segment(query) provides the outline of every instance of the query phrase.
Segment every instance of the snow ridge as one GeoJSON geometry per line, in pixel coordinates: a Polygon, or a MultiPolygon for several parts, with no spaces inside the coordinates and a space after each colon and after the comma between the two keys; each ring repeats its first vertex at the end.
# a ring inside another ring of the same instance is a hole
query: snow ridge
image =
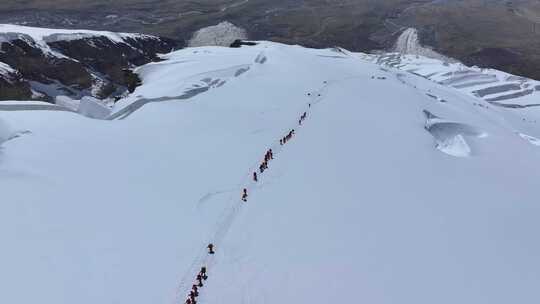
{"type": "MultiPolygon", "coordinates": [[[[238,197],[231,196],[227,205],[233,205],[227,210],[225,210],[218,221],[213,234],[204,244],[212,244],[216,249],[222,247],[223,242],[241,209],[249,200],[242,197],[239,192],[238,197]]],[[[188,270],[183,277],[177,289],[177,296],[176,303],[184,303],[182,296],[189,293],[191,285],[197,285],[195,278],[202,266],[210,271],[217,262],[215,254],[209,254],[205,246],[200,249],[198,254],[188,270]]],[[[324,81],[323,86],[318,90],[309,94],[310,101],[304,107],[303,112],[298,115],[300,118],[297,123],[291,125],[287,130],[291,130],[288,134],[294,138],[305,124],[305,120],[311,116],[311,109],[323,100],[323,92],[331,85],[328,81],[324,81]]],[[[258,170],[260,162],[257,162],[249,168],[240,183],[249,194],[246,198],[257,190],[257,186],[264,181],[265,174],[262,174],[267,170],[258,170]],[[257,176],[256,181],[252,176],[257,176]]],[[[274,141],[269,147],[267,151],[272,153],[272,160],[281,154],[289,141],[282,140],[286,138],[284,135],[283,139],[274,141]]],[[[263,57],[261,54],[256,57],[256,62],[260,62],[263,57]]],[[[268,164],[269,160],[265,160],[262,162],[268,164]]]]}
{"type": "Polygon", "coordinates": [[[426,117],[425,129],[433,136],[436,142],[436,148],[449,155],[457,157],[467,157],[471,156],[471,149],[465,138],[466,137],[476,137],[480,138],[487,137],[486,133],[482,132],[471,126],[466,124],[449,121],[436,116],[427,110],[423,110],[424,114],[426,117]]]}

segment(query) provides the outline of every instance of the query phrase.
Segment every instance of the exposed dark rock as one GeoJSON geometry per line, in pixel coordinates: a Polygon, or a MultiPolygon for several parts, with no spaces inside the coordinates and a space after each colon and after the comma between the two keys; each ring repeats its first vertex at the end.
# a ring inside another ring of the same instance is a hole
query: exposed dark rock
{"type": "Polygon", "coordinates": [[[493,67],[507,65],[514,65],[520,63],[520,55],[517,53],[507,49],[499,48],[484,48],[468,56],[468,63],[472,64],[473,63],[479,66],[486,67],[493,67]]]}
{"type": "Polygon", "coordinates": [[[1,44],[0,61],[9,65],[18,71],[23,78],[45,83],[52,83],[51,79],[56,79],[68,86],[73,86],[82,89],[89,88],[92,83],[92,79],[81,65],[72,60],[48,56],[36,45],[29,42],[30,40],[17,39],[10,42],[5,42],[1,44]]]}
{"type": "Polygon", "coordinates": [[[244,41],[240,39],[236,39],[230,46],[232,48],[240,48],[242,46],[254,46],[258,44],[254,42],[244,41]]]}
{"type": "Polygon", "coordinates": [[[503,48],[485,48],[470,54],[461,59],[466,65],[476,65],[480,67],[498,69],[512,74],[523,75],[536,79],[540,79],[540,68],[536,65],[527,64],[526,56],[514,50],[503,48]]]}
{"type": "Polygon", "coordinates": [[[12,81],[6,79],[0,78],[0,92],[2,99],[7,100],[28,100],[32,98],[32,93],[30,87],[28,83],[17,79],[12,81]]]}
{"type": "Polygon", "coordinates": [[[123,69],[124,75],[124,81],[129,92],[132,93],[135,91],[136,87],[141,86],[142,82],[138,75],[134,73],[132,72],[134,71],[127,69],[123,69]]]}
{"type": "Polygon", "coordinates": [[[12,33],[1,34],[5,41],[0,46],[0,60],[18,71],[14,85],[9,85],[8,81],[4,79],[0,88],[0,100],[12,99],[27,100],[32,96],[30,88],[46,96],[40,99],[46,101],[54,101],[54,97],[58,95],[68,95],[75,98],[90,95],[99,98],[105,98],[118,95],[127,90],[133,91],[140,83],[140,79],[128,69],[153,61],[159,60],[158,54],[170,52],[176,46],[173,40],[141,35],[124,38],[124,42],[120,43],[103,36],[82,37],[78,39],[51,39],[47,43],[49,50],[38,44],[28,35],[12,33]]]}

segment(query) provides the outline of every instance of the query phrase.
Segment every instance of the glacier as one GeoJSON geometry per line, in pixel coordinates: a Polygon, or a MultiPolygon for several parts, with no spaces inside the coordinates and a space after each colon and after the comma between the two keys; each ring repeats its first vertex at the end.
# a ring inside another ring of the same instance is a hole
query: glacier
{"type": "Polygon", "coordinates": [[[440,78],[453,66],[421,56],[372,55],[349,52],[340,48],[320,50],[260,41],[257,45],[235,49],[219,47],[186,48],[163,56],[164,61],[137,68],[144,84],[114,106],[109,120],[93,120],[68,111],[1,111],[0,119],[15,130],[29,130],[4,143],[0,152],[0,238],[3,245],[0,254],[0,303],[89,304],[142,303],[183,303],[199,266],[207,265],[209,278],[200,292],[199,303],[320,303],[337,302],[404,303],[538,303],[540,278],[539,209],[540,151],[535,139],[540,137],[537,107],[513,108],[496,106],[470,92],[449,85],[440,78]],[[255,183],[251,177],[270,147],[277,153],[268,170],[255,183]],[[278,141],[294,128],[295,138],[282,147],[278,141]],[[205,248],[210,241],[216,245],[216,255],[208,257],[205,248]],[[240,200],[244,187],[250,192],[247,204],[240,200]],[[304,112],[309,116],[300,126],[297,121],[304,112]]]}

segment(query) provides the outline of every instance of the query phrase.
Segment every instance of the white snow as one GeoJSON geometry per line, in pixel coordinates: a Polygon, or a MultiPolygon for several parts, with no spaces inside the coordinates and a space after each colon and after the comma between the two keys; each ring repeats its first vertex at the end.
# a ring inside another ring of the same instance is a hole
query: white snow
{"type": "MultiPolygon", "coordinates": [[[[12,132],[7,124],[0,118],[0,146],[11,137],[12,133],[12,132]]],[[[0,152],[1,154],[1,149],[0,152]]]]}
{"type": "Polygon", "coordinates": [[[78,108],[78,113],[82,115],[90,118],[99,119],[105,119],[109,117],[111,113],[111,109],[105,105],[99,100],[95,98],[89,96],[85,96],[80,100],[78,108]]]}
{"type": "Polygon", "coordinates": [[[520,136],[524,139],[528,141],[532,144],[538,146],[540,146],[540,139],[539,139],[535,137],[520,133],[519,132],[519,136],[520,136]]]}
{"type": "Polygon", "coordinates": [[[69,109],[77,112],[79,108],[81,101],[79,100],[75,100],[67,96],[57,96],[55,99],[55,104],[69,109]]]}
{"type": "Polygon", "coordinates": [[[13,74],[17,72],[17,71],[7,64],[0,62],[0,76],[9,77],[10,74],[13,74]]]}
{"type": "Polygon", "coordinates": [[[437,59],[450,61],[451,59],[435,51],[430,48],[422,46],[419,41],[418,32],[415,28],[408,28],[399,36],[396,42],[394,49],[395,51],[403,54],[414,55],[420,55],[425,57],[437,59]]]}
{"type": "Polygon", "coordinates": [[[116,114],[146,99],[137,110],[124,112],[124,120],[105,121],[91,120],[69,112],[1,112],[0,117],[13,127],[33,133],[4,143],[0,158],[0,238],[3,244],[0,253],[0,303],[85,304],[160,304],[183,303],[197,268],[207,262],[209,274],[198,303],[375,303],[454,304],[458,303],[531,304],[540,302],[540,276],[539,209],[540,150],[519,134],[540,138],[536,123],[520,124],[518,134],[514,115],[529,117],[527,112],[477,106],[479,99],[459,90],[407,72],[374,63],[373,58],[343,51],[335,58],[336,50],[317,50],[260,41],[257,46],[236,49],[209,47],[181,50],[167,55],[165,61],[140,68],[144,84],[114,108],[116,114]],[[446,123],[443,134],[461,135],[469,148],[468,158],[456,157],[438,151],[433,133],[426,129],[425,110],[433,115],[431,123],[446,123]],[[257,184],[250,180],[268,147],[275,150],[275,158],[257,184]],[[277,141],[294,127],[296,136],[282,148],[277,141]],[[210,241],[216,244],[216,256],[208,257],[204,248],[210,241]],[[247,204],[239,200],[243,187],[250,191],[247,204]],[[307,111],[308,119],[299,128],[298,118],[307,111]]]}
{"type": "Polygon", "coordinates": [[[529,134],[531,131],[535,137],[540,136],[540,128],[537,123],[540,119],[540,81],[516,76],[493,69],[483,69],[476,67],[469,67],[457,62],[452,63],[415,55],[405,55],[394,53],[377,55],[355,54],[359,58],[380,64],[384,70],[393,71],[400,82],[417,89],[433,99],[443,103],[449,98],[453,98],[457,95],[476,107],[485,111],[501,112],[505,124],[517,133],[529,134]],[[432,90],[433,86],[439,87],[444,86],[448,88],[448,93],[433,94],[432,90]],[[427,83],[422,80],[428,80],[432,83],[427,83]]]}
{"type": "Polygon", "coordinates": [[[194,33],[193,36],[188,43],[190,47],[211,46],[228,46],[232,44],[235,40],[240,39],[244,40],[248,38],[247,31],[229,22],[225,21],[216,25],[203,28],[194,33]]]}
{"type": "Polygon", "coordinates": [[[9,100],[1,100],[0,102],[0,106],[2,105],[6,106],[13,105],[51,105],[50,103],[39,101],[31,100],[33,101],[27,101],[9,100]]]}
{"type": "Polygon", "coordinates": [[[498,101],[504,104],[512,104],[525,105],[535,103],[540,93],[540,90],[535,90],[536,86],[540,86],[540,81],[533,80],[523,77],[519,77],[500,71],[492,69],[484,69],[476,67],[468,67],[461,63],[457,62],[449,62],[417,55],[405,55],[394,53],[389,53],[376,56],[372,55],[368,57],[380,64],[390,68],[394,68],[429,79],[440,84],[452,87],[456,89],[487,101],[498,101]],[[506,98],[499,100],[501,96],[508,96],[517,93],[523,95],[506,98]]]}

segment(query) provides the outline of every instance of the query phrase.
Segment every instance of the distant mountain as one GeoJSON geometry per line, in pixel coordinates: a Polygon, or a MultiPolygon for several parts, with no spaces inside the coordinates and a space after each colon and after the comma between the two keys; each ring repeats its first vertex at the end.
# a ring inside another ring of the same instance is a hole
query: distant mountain
{"type": "Polygon", "coordinates": [[[275,41],[314,47],[326,47],[339,46],[356,51],[386,50],[391,49],[400,33],[411,26],[418,29],[421,42],[432,47],[444,55],[458,59],[466,64],[495,68],[511,73],[540,80],[540,15],[540,2],[533,0],[377,0],[281,0],[277,1],[259,0],[206,0],[202,1],[170,0],[67,1],[63,0],[5,0],[0,2],[0,19],[7,23],[56,28],[79,28],[146,33],[180,40],[185,46],[199,29],[226,21],[246,30],[250,39],[275,41]]]}
{"type": "Polygon", "coordinates": [[[89,31],[85,30],[59,30],[10,25],[0,25],[0,99],[11,99],[20,100],[37,99],[53,102],[57,96],[63,95],[79,99],[84,96],[93,96],[99,98],[116,97],[135,87],[137,80],[129,69],[158,59],[157,54],[171,51],[175,45],[172,40],[147,35],[89,31]]]}

